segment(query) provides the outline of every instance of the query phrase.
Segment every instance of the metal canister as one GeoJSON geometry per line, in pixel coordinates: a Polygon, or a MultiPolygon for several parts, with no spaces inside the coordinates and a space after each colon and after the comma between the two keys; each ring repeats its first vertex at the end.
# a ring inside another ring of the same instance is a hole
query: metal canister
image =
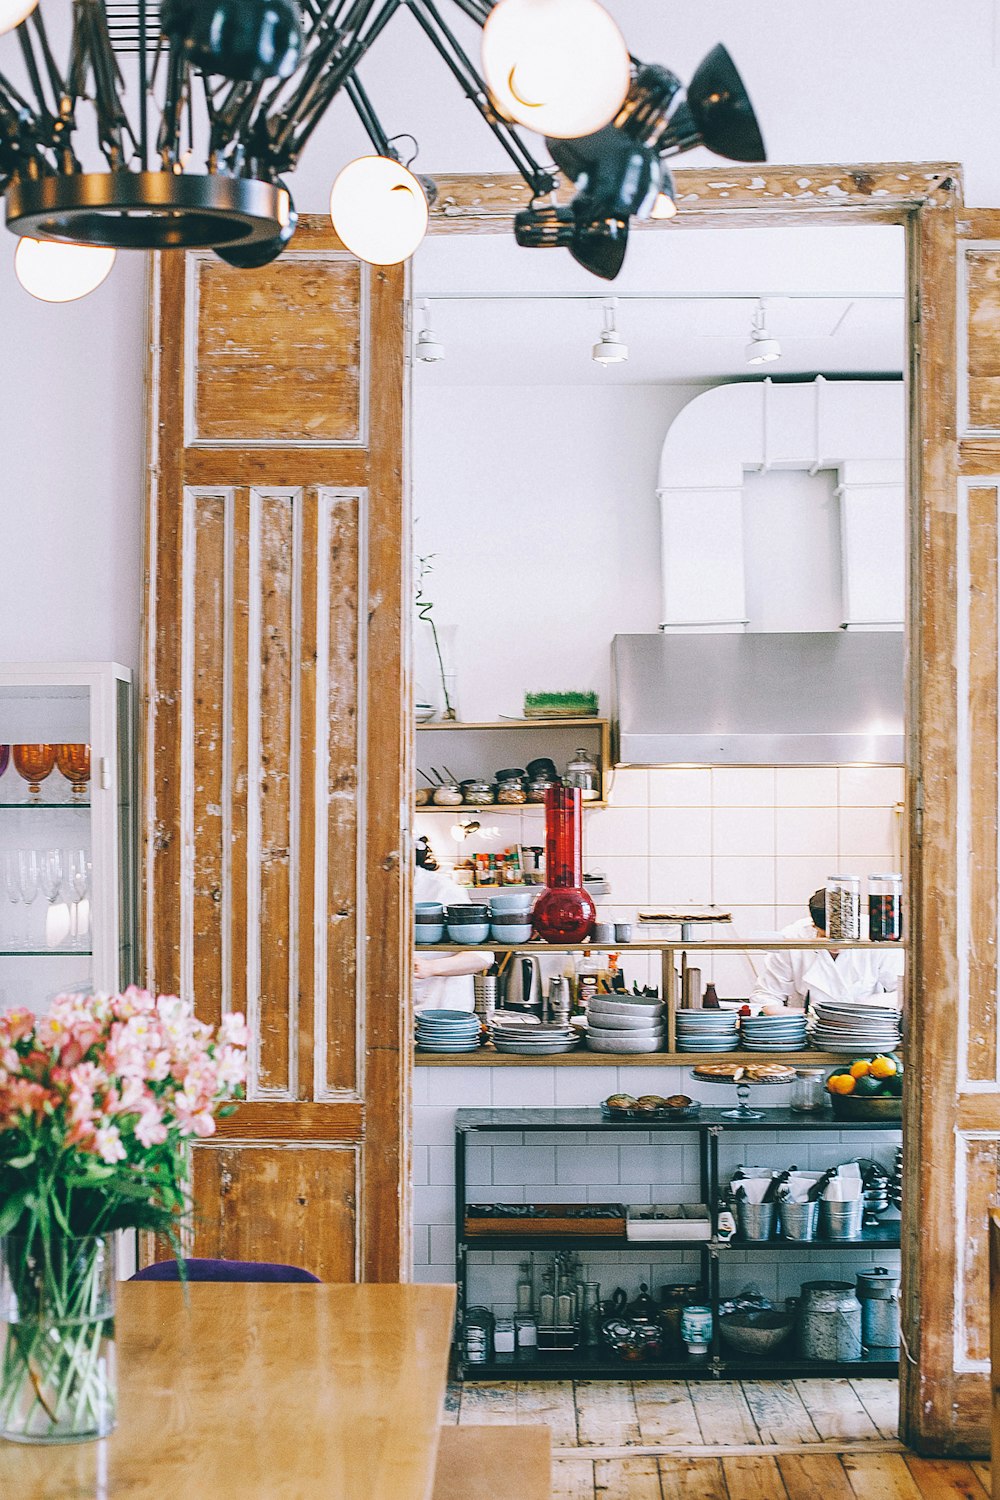
{"type": "Polygon", "coordinates": [[[862,1356],[862,1308],[851,1283],[831,1281],[816,1281],[803,1283],[800,1310],[800,1344],[803,1357],[830,1362],[844,1362],[860,1360],[862,1356]]]}
{"type": "Polygon", "coordinates": [[[862,1310],[862,1341],[867,1349],[898,1350],[900,1338],[899,1277],[893,1272],[884,1267],[876,1267],[857,1275],[857,1294],[862,1310]]]}
{"type": "Polygon", "coordinates": [[[552,1023],[566,1025],[569,1021],[571,1010],[571,998],[568,977],[560,975],[552,977],[549,982],[548,1004],[549,1018],[552,1023]]]}

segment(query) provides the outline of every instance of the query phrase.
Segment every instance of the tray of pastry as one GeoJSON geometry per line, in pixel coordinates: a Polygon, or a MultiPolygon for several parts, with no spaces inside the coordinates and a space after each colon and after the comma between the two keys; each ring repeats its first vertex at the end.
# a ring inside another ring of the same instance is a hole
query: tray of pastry
{"type": "Polygon", "coordinates": [[[697,1117],[700,1111],[700,1103],[685,1095],[667,1096],[645,1095],[635,1098],[626,1094],[614,1094],[601,1103],[601,1112],[606,1120],[677,1120],[697,1117]]]}

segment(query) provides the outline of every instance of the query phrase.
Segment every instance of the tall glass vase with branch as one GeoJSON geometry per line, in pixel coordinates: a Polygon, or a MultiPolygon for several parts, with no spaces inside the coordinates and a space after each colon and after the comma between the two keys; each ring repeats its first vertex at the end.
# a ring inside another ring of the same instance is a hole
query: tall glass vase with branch
{"type": "Polygon", "coordinates": [[[437,625],[432,613],[434,606],[424,593],[424,581],[433,570],[432,565],[434,554],[417,556],[417,582],[415,600],[418,619],[429,627],[431,634],[439,673],[444,704],[443,719],[451,721],[457,720],[457,711],[450,693],[448,679],[452,674],[446,671],[437,625]]]}

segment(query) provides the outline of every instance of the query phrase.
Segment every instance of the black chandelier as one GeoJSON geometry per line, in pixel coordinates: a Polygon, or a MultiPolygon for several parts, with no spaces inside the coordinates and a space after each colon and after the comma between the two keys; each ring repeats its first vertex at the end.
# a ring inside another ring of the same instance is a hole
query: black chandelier
{"type": "Polygon", "coordinates": [[[359,78],[359,67],[396,11],[406,8],[530,189],[531,205],[515,217],[516,243],[531,247],[562,246],[594,274],[612,280],[623,264],[630,221],[675,212],[670,159],[700,143],[734,161],[764,160],[764,147],[751,104],[729,54],[719,45],[705,58],[686,89],[670,69],[632,59],[613,21],[595,0],[301,0],[109,0],[73,0],[68,63],[57,62],[38,0],[0,0],[0,31],[13,31],[21,53],[18,86],[0,71],[0,189],[5,195],[7,228],[32,241],[114,249],[211,248],[232,266],[253,268],[274,261],[295,234],[296,213],[285,182],[336,95],[344,91],[373,147],[338,176],[330,200],[334,225],[349,249],[378,264],[409,256],[421,238],[436,188],[401,160],[402,135],[389,136],[359,78]],[[472,62],[444,11],[452,6],[483,29],[482,71],[472,62]],[[551,165],[537,161],[524,133],[543,137],[551,165]],[[570,202],[556,201],[564,179],[576,189],[570,202]]]}

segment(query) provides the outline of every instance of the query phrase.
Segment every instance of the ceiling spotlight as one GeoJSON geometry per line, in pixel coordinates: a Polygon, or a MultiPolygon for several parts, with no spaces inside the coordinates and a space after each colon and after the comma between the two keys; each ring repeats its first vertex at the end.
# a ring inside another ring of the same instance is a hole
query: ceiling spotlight
{"type": "Polygon", "coordinates": [[[620,340],[616,325],[617,298],[609,298],[603,304],[604,327],[599,340],[592,348],[592,359],[605,366],[625,362],[629,356],[628,346],[620,340]]]}
{"type": "Polygon", "coordinates": [[[22,236],[16,248],[14,262],[17,279],[25,290],[39,300],[51,303],[63,303],[78,300],[98,288],[109,275],[116,257],[116,250],[109,248],[37,240],[22,236]]]}
{"type": "Polygon", "coordinates": [[[631,67],[628,50],[618,27],[597,0],[501,0],[490,12],[484,27],[481,52],[484,75],[493,101],[504,117],[547,136],[570,138],[593,133],[611,120],[629,89],[631,67]]]}
{"type": "MultiPolygon", "coordinates": [[[[656,108],[650,106],[636,110],[642,137],[662,154],[675,155],[702,144],[724,158],[741,161],[762,161],[766,159],[766,150],[751,102],[738,72],[726,48],[719,43],[700,63],[685,93],[675,89],[668,102],[669,108],[660,114],[659,129],[655,124],[656,108]]],[[[670,87],[670,80],[680,83],[666,68],[641,68],[629,97],[640,87],[644,74],[662,75],[656,84],[648,78],[649,89],[662,100],[670,87]]]]}
{"type": "Polygon", "coordinates": [[[758,365],[772,362],[780,358],[782,352],[780,342],[771,336],[766,326],[766,312],[764,303],[761,299],[754,310],[750,342],[745,347],[746,362],[751,365],[758,365]]]}
{"type": "Polygon", "coordinates": [[[428,219],[428,203],[425,191],[419,179],[398,161],[390,157],[369,155],[356,159],[343,168],[333,185],[330,202],[330,213],[334,228],[348,250],[366,262],[377,265],[395,264],[410,258],[425,235],[428,219]]]}
{"type": "Polygon", "coordinates": [[[418,333],[415,350],[415,357],[422,362],[432,363],[445,359],[445,347],[438,339],[430,324],[429,302],[423,298],[419,304],[419,310],[422,316],[423,326],[418,333]]]}

